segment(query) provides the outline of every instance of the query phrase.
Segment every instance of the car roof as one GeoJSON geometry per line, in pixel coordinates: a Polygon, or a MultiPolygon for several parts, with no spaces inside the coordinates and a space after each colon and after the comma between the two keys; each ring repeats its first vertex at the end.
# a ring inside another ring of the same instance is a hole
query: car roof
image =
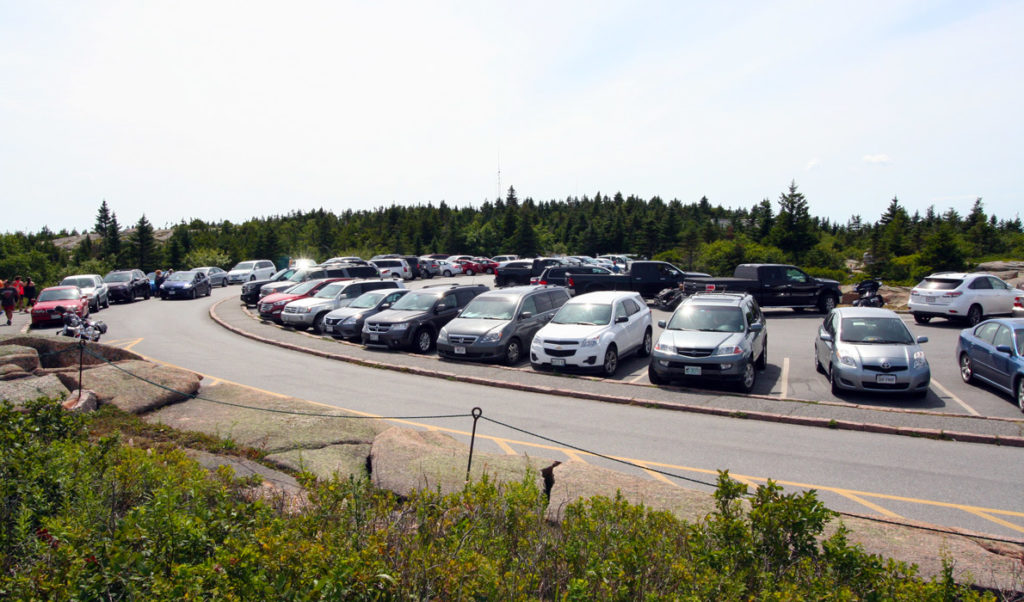
{"type": "Polygon", "coordinates": [[[584,303],[611,303],[620,299],[629,298],[637,299],[639,294],[632,291],[598,291],[579,295],[569,300],[567,303],[573,303],[577,302],[584,303]]]}
{"type": "Polygon", "coordinates": [[[684,299],[682,304],[693,305],[703,303],[719,305],[739,306],[746,298],[753,298],[746,293],[712,292],[698,292],[684,299]]]}
{"type": "MultiPolygon", "coordinates": [[[[1024,328],[1024,318],[1007,318],[992,318],[985,321],[988,322],[996,322],[1007,325],[1014,329],[1024,328]]],[[[977,327],[972,327],[971,330],[972,330],[977,327]]]]}
{"type": "Polygon", "coordinates": [[[884,308],[860,307],[843,307],[833,310],[842,318],[857,318],[880,317],[888,317],[897,318],[899,317],[893,310],[884,308]]]}
{"type": "Polygon", "coordinates": [[[72,285],[61,285],[57,286],[47,287],[42,290],[57,290],[76,289],[80,289],[80,287],[72,285]]]}
{"type": "Polygon", "coordinates": [[[564,289],[564,287],[558,286],[519,286],[495,289],[486,291],[478,296],[523,296],[531,293],[549,290],[564,289]]]}

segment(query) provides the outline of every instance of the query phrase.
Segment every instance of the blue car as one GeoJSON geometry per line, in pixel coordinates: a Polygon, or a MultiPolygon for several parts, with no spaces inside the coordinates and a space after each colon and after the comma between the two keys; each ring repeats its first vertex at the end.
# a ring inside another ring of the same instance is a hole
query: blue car
{"type": "Polygon", "coordinates": [[[987,320],[971,328],[965,329],[959,335],[956,353],[962,378],[965,383],[983,382],[995,387],[1013,396],[1019,407],[1024,411],[1024,318],[1003,318],[987,320]]]}
{"type": "Polygon", "coordinates": [[[204,272],[190,270],[175,272],[166,278],[160,287],[160,299],[179,298],[185,298],[194,299],[198,296],[203,295],[210,296],[212,287],[209,280],[204,272]]]}

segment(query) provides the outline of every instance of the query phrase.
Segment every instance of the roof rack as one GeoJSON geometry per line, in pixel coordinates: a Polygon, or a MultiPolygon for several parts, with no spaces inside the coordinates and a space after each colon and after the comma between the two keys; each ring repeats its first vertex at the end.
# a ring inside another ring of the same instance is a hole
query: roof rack
{"type": "Polygon", "coordinates": [[[713,291],[698,291],[691,294],[689,298],[699,297],[727,298],[725,297],[741,299],[746,296],[750,296],[748,292],[713,291]]]}

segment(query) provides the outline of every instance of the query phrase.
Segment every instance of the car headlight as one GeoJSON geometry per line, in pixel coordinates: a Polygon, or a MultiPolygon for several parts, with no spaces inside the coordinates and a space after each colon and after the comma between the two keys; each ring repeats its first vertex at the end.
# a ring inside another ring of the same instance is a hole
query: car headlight
{"type": "Polygon", "coordinates": [[[313,308],[311,307],[302,307],[298,308],[297,313],[309,313],[311,312],[313,308]]]}
{"type": "Polygon", "coordinates": [[[287,304],[289,302],[286,300],[279,300],[281,301],[276,301],[272,303],[271,304],[272,307],[279,307],[287,304]]]}
{"type": "Polygon", "coordinates": [[[409,325],[406,321],[405,323],[396,323],[391,326],[391,330],[396,332],[401,331],[403,331],[407,329],[409,325]]]}
{"type": "Polygon", "coordinates": [[[187,283],[183,285],[183,288],[188,289],[193,287],[193,284],[189,283],[187,283]]]}
{"type": "Polygon", "coordinates": [[[841,364],[847,365],[853,367],[857,367],[857,361],[855,355],[846,350],[837,349],[836,353],[839,360],[841,364]]]}
{"type": "Polygon", "coordinates": [[[438,334],[436,341],[440,343],[448,344],[448,334],[445,328],[442,329],[438,334]]]}
{"type": "Polygon", "coordinates": [[[913,366],[918,369],[920,368],[927,367],[928,363],[923,350],[919,350],[914,353],[913,358],[913,366]]]}
{"type": "Polygon", "coordinates": [[[585,348],[595,346],[599,343],[600,339],[600,335],[595,335],[584,339],[581,343],[581,347],[585,348]]]}
{"type": "Polygon", "coordinates": [[[358,322],[358,320],[363,316],[359,315],[355,315],[347,318],[343,321],[343,323],[348,324],[354,324],[358,322]]]}
{"type": "Polygon", "coordinates": [[[716,356],[731,355],[739,355],[743,353],[743,348],[733,345],[731,346],[721,346],[717,348],[712,354],[716,356]]]}
{"type": "Polygon", "coordinates": [[[482,336],[480,340],[482,342],[488,343],[499,342],[503,337],[504,332],[501,329],[489,332],[482,336]]]}

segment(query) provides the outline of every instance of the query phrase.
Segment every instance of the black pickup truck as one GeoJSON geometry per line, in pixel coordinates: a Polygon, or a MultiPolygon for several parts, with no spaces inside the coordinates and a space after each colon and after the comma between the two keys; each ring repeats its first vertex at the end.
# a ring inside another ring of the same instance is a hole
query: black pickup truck
{"type": "Polygon", "coordinates": [[[495,287],[500,287],[524,285],[529,285],[532,278],[539,276],[546,268],[554,266],[565,265],[563,259],[552,257],[517,260],[501,264],[494,270],[495,277],[494,281],[495,287]]]}
{"type": "Polygon", "coordinates": [[[677,286],[685,280],[696,277],[705,277],[709,274],[693,272],[685,272],[670,263],[655,261],[633,261],[625,273],[619,274],[580,274],[570,273],[567,277],[567,286],[579,294],[607,290],[623,290],[639,292],[642,297],[653,298],[663,289],[677,286]]]}
{"type": "Polygon", "coordinates": [[[824,313],[831,311],[841,297],[838,281],[811,277],[802,270],[794,266],[781,264],[742,264],[736,267],[732,278],[716,277],[687,279],[683,289],[687,295],[699,292],[749,292],[762,307],[791,307],[797,310],[808,308],[817,308],[824,313]]]}

